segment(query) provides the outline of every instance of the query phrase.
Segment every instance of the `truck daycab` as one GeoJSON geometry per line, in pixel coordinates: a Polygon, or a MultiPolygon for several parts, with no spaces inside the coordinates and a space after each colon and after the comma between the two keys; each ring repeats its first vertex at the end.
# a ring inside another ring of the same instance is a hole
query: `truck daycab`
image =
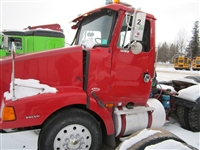
{"type": "Polygon", "coordinates": [[[0,58],[4,58],[11,55],[11,53],[8,49],[8,45],[11,45],[11,41],[10,39],[12,38],[15,45],[15,48],[16,54],[25,54],[30,53],[47,50],[51,49],[60,48],[65,46],[65,37],[64,33],[61,32],[60,25],[58,24],[51,24],[47,25],[44,25],[29,27],[29,29],[19,30],[7,30],[3,31],[0,35],[0,58]]]}
{"type": "Polygon", "coordinates": [[[193,58],[192,61],[192,70],[200,70],[200,56],[197,56],[193,58]]]}
{"type": "Polygon", "coordinates": [[[175,57],[174,60],[174,66],[175,70],[179,70],[178,69],[182,70],[183,69],[190,70],[191,64],[191,59],[190,58],[183,55],[179,55],[175,57]]]}
{"type": "Polygon", "coordinates": [[[165,110],[161,103],[156,99],[150,97],[150,95],[154,73],[156,56],[155,45],[155,19],[153,15],[142,12],[129,5],[121,3],[110,3],[79,16],[72,21],[76,24],[71,27],[78,30],[71,46],[57,49],[19,56],[14,59],[0,60],[0,84],[2,88],[0,98],[3,99],[1,106],[1,117],[0,128],[4,130],[9,129],[17,129],[17,131],[35,129],[41,129],[38,140],[38,150],[63,149],[100,149],[103,139],[112,146],[115,146],[115,139],[124,136],[129,135],[141,129],[155,127],[161,127],[165,121],[165,110]],[[36,89],[36,94],[22,96],[19,91],[23,89],[23,94],[30,89],[32,91],[36,89]],[[33,82],[37,82],[37,86],[30,85],[33,82]],[[24,82],[29,84],[23,85],[24,82]],[[11,81],[11,75],[13,80],[11,81]]]}

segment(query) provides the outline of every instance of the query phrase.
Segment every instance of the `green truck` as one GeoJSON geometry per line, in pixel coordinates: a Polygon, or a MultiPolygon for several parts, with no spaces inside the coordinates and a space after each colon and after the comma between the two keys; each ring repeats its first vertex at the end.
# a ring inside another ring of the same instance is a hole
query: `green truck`
{"type": "Polygon", "coordinates": [[[11,53],[5,48],[4,44],[7,45],[11,44],[11,42],[9,39],[15,40],[14,41],[16,54],[22,54],[35,52],[40,51],[47,50],[64,47],[65,45],[65,37],[63,32],[47,29],[30,29],[32,30],[10,31],[3,31],[0,35],[0,57],[2,58],[10,55],[11,53]],[[4,43],[7,42],[7,44],[4,43]]]}

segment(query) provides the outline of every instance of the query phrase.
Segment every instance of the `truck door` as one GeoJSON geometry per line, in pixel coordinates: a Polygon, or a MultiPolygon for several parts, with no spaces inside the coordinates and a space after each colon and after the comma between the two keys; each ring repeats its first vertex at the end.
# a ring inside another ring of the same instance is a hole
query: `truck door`
{"type": "MultiPolygon", "coordinates": [[[[154,30],[151,26],[151,20],[146,20],[144,29],[143,38],[141,42],[143,48],[141,53],[137,54],[133,54],[130,50],[124,50],[128,45],[130,32],[130,28],[126,34],[127,27],[126,20],[125,16],[123,23],[119,36],[117,45],[115,47],[114,45],[113,54],[111,71],[110,90],[110,94],[109,94],[111,99],[115,100],[115,102],[120,102],[124,103],[133,102],[136,104],[143,104],[149,97],[150,92],[151,88],[151,80],[144,80],[149,74],[152,79],[154,75],[155,48],[153,37],[154,30]],[[151,35],[150,33],[151,30],[151,35]],[[125,37],[125,42],[124,40],[125,37]]],[[[154,26],[154,21],[152,23],[154,26]]]]}

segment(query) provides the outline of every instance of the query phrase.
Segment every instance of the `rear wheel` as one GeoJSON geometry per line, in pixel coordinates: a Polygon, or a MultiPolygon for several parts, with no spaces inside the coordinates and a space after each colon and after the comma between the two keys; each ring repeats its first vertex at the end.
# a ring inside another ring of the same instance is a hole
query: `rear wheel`
{"type": "Polygon", "coordinates": [[[101,148],[102,140],[102,134],[100,126],[97,121],[92,115],[85,111],[80,109],[75,108],[71,108],[57,113],[46,122],[43,127],[41,131],[41,133],[38,140],[38,146],[39,150],[66,150],[64,149],[71,150],[79,149],[90,150],[97,150],[101,148]]]}
{"type": "Polygon", "coordinates": [[[190,130],[190,128],[188,118],[189,108],[183,107],[185,106],[178,105],[177,108],[177,114],[178,120],[181,126],[185,129],[190,130]]]}
{"type": "Polygon", "coordinates": [[[189,125],[191,129],[191,131],[196,132],[200,132],[200,109],[198,110],[194,110],[190,109],[189,111],[189,115],[188,119],[189,121],[189,125]]]}
{"type": "MultiPolygon", "coordinates": [[[[173,140],[181,143],[189,148],[193,149],[193,147],[189,145],[182,140],[178,137],[172,133],[166,130],[162,129],[147,129],[150,130],[149,133],[152,131],[157,131],[157,133],[151,134],[149,134],[149,136],[145,137],[137,142],[129,146],[131,147],[127,148],[130,150],[137,150],[152,149],[151,147],[155,145],[156,144],[162,143],[164,141],[169,140],[173,140]]],[[[127,139],[133,138],[137,139],[137,135],[139,139],[140,138],[142,138],[139,136],[143,136],[139,133],[142,131],[139,131],[135,133],[128,137],[130,138],[127,139]]],[[[120,150],[124,148],[123,147],[122,145],[125,143],[121,143],[117,148],[116,150],[120,150]]],[[[146,135],[148,135],[148,132],[147,133],[146,135]]]]}

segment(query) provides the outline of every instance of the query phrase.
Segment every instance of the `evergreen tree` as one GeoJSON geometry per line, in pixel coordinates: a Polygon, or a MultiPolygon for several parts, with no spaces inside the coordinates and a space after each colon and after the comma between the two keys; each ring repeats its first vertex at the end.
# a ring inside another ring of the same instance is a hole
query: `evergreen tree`
{"type": "Polygon", "coordinates": [[[194,28],[192,30],[192,34],[193,34],[190,41],[188,46],[187,47],[186,52],[187,50],[187,56],[188,56],[192,58],[198,56],[200,56],[200,43],[199,28],[199,21],[196,21],[194,24],[194,28]]]}
{"type": "Polygon", "coordinates": [[[160,62],[164,62],[165,63],[169,61],[170,59],[169,60],[170,52],[169,47],[167,43],[165,42],[161,44],[159,44],[158,49],[158,54],[157,61],[160,62]]]}

